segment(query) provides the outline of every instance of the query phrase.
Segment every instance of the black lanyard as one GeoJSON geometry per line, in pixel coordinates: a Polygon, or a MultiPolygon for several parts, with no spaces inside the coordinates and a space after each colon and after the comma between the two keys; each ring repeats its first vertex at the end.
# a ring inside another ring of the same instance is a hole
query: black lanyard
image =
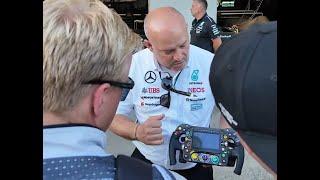
{"type": "MultiPolygon", "coordinates": [[[[176,83],[178,79],[178,78],[183,70],[183,68],[178,74],[173,85],[174,88],[176,83]]],[[[173,78],[170,74],[169,72],[163,72],[169,74],[169,77],[172,78],[173,81],[173,78]]],[[[160,80],[161,79],[162,79],[161,75],[161,71],[159,71],[160,80]]]]}

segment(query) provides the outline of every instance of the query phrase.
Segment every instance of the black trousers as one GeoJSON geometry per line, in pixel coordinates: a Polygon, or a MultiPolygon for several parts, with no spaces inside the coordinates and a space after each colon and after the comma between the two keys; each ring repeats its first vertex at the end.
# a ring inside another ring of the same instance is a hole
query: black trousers
{"type": "MultiPolygon", "coordinates": [[[[213,180],[213,171],[212,166],[204,167],[203,165],[199,164],[198,164],[194,167],[189,169],[183,170],[171,170],[183,176],[188,180],[213,180]]],[[[146,159],[144,155],[136,148],[132,154],[131,157],[139,159],[148,163],[153,164],[150,160],[146,159]]]]}

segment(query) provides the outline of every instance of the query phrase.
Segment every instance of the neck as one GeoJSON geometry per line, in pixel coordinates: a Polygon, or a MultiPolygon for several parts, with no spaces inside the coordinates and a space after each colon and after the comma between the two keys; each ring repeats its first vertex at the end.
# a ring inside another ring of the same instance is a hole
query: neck
{"type": "Polygon", "coordinates": [[[171,76],[177,73],[179,71],[172,69],[171,69],[163,65],[162,65],[157,61],[155,55],[154,57],[154,62],[157,68],[158,68],[162,71],[164,71],[170,73],[171,76]]]}
{"type": "Polygon", "coordinates": [[[176,74],[177,74],[178,71],[173,70],[169,69],[164,66],[160,65],[160,66],[162,70],[163,71],[168,72],[172,77],[176,74]]]}
{"type": "Polygon", "coordinates": [[[198,20],[199,20],[204,16],[206,12],[204,11],[200,12],[194,17],[198,20]]]}
{"type": "Polygon", "coordinates": [[[55,112],[45,112],[44,110],[43,117],[43,126],[50,125],[62,124],[77,123],[89,124],[93,125],[94,124],[89,122],[91,121],[88,121],[89,117],[85,117],[79,113],[71,111],[72,112],[53,113],[55,112]]]}
{"type": "Polygon", "coordinates": [[[65,117],[63,115],[59,115],[55,113],[49,112],[44,112],[43,115],[43,126],[49,125],[62,124],[67,124],[71,122],[65,117]]]}

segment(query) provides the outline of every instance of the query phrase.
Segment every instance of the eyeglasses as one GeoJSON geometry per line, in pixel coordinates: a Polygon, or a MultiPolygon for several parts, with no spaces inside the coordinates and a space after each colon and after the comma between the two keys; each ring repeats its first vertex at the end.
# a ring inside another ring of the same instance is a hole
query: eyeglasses
{"type": "Polygon", "coordinates": [[[166,77],[162,79],[161,80],[161,84],[162,88],[168,91],[168,93],[161,96],[160,99],[160,105],[161,105],[168,108],[170,107],[171,96],[170,95],[170,91],[175,92],[175,93],[187,96],[191,96],[191,93],[178,90],[177,91],[174,87],[173,89],[172,82],[172,77],[170,76],[171,77],[166,77]]]}
{"type": "Polygon", "coordinates": [[[85,82],[82,84],[101,84],[108,83],[113,86],[115,86],[121,88],[122,88],[121,101],[124,101],[126,98],[130,90],[131,89],[133,88],[135,83],[134,82],[129,76],[128,79],[129,79],[127,83],[123,82],[121,82],[105,80],[96,79],[85,82]]]}

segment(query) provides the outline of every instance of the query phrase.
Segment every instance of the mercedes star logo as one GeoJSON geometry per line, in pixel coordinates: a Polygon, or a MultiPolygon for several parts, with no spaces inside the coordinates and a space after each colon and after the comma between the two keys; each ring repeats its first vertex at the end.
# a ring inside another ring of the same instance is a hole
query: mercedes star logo
{"type": "Polygon", "coordinates": [[[144,80],[146,81],[144,82],[151,83],[155,82],[157,77],[155,72],[151,71],[148,71],[145,75],[144,80]]]}

